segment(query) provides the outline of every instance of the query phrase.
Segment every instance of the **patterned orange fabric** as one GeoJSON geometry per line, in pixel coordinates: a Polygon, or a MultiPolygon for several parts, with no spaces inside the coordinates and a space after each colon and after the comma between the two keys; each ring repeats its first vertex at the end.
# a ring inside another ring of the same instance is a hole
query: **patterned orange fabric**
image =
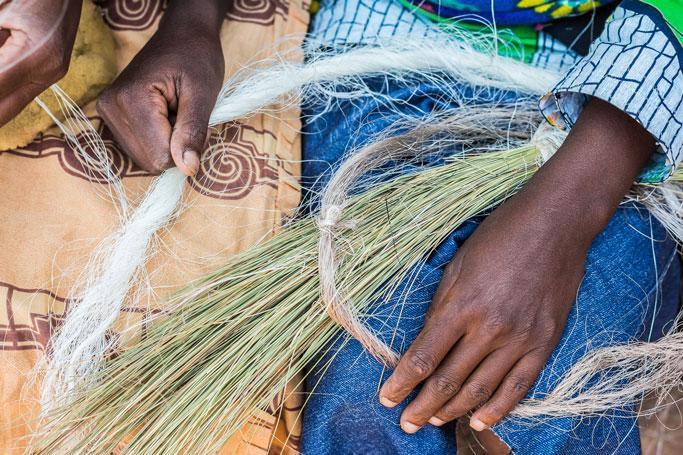
{"type": "MultiPolygon", "coordinates": [[[[29,375],[70,303],[66,296],[97,243],[115,228],[118,218],[115,206],[107,195],[107,187],[64,140],[59,131],[54,128],[44,132],[24,148],[0,151],[0,321],[0,403],[0,453],[22,453],[38,412],[37,387],[29,375]]],[[[275,115],[260,115],[216,129],[197,177],[188,184],[184,198],[189,207],[170,228],[158,236],[158,253],[149,260],[148,278],[155,292],[147,295],[144,307],[126,307],[116,329],[142,322],[163,296],[272,233],[297,205],[300,146],[298,110],[289,108],[275,115]]],[[[266,57],[275,45],[298,48],[308,22],[307,7],[299,0],[237,0],[226,18],[222,33],[227,76],[255,57],[266,57]],[[298,38],[282,39],[295,34],[298,38]]],[[[222,450],[227,454],[296,453],[300,429],[301,396],[292,388],[274,399],[271,409],[260,412],[222,450]]],[[[154,32],[165,7],[165,0],[101,0],[96,1],[115,39],[118,70],[123,69],[154,32]]],[[[84,108],[102,134],[130,200],[135,201],[143,194],[153,179],[122,154],[106,128],[99,122],[92,102],[84,108]]]]}

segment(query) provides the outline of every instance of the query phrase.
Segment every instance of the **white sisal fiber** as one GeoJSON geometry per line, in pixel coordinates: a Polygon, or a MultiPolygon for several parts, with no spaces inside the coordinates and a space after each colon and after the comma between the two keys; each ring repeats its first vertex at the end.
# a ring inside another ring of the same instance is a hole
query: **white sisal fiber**
{"type": "Polygon", "coordinates": [[[674,183],[667,182],[655,186],[647,185],[638,185],[628,198],[644,205],[654,217],[658,219],[669,232],[679,245],[683,245],[683,185],[680,183],[674,183]]]}
{"type": "Polygon", "coordinates": [[[532,67],[513,59],[477,51],[471,40],[463,39],[458,40],[397,42],[390,41],[377,46],[356,48],[336,54],[324,53],[312,56],[310,63],[300,64],[282,62],[270,67],[248,73],[246,77],[237,77],[227,83],[222,90],[211,116],[210,124],[214,125],[264,111],[286,98],[298,99],[315,94],[322,89],[327,96],[336,94],[325,88],[357,77],[389,74],[393,77],[434,73],[444,73],[452,79],[476,86],[538,95],[546,93],[560,77],[556,72],[532,67]]]}
{"type": "Polygon", "coordinates": [[[65,139],[76,152],[79,159],[83,160],[87,169],[98,177],[102,177],[109,183],[106,187],[108,198],[112,200],[121,218],[125,219],[128,214],[128,203],[119,178],[113,171],[112,160],[102,139],[88,118],[79,107],[58,84],[53,84],[50,89],[58,103],[61,110],[65,117],[64,122],[60,121],[39,98],[35,99],[36,103],[46,112],[63,133],[65,139]],[[85,145],[81,144],[81,140],[85,142],[85,145]]]}
{"type": "Polygon", "coordinates": [[[101,138],[87,117],[59,86],[55,84],[51,88],[66,119],[62,123],[39,98],[35,100],[50,116],[63,133],[66,139],[96,177],[104,177],[108,184],[105,188],[119,215],[121,226],[112,236],[104,241],[92,255],[84,272],[70,293],[69,300],[76,303],[70,306],[63,325],[51,341],[46,358],[37,366],[46,372],[42,383],[41,401],[44,411],[49,410],[75,388],[78,381],[86,379],[99,365],[112,341],[107,339],[107,332],[117,317],[128,293],[145,262],[150,241],[157,230],[167,224],[175,212],[182,194],[184,176],[176,168],[167,171],[155,181],[150,190],[134,213],[129,215],[128,203],[120,179],[113,171],[111,158],[101,138]]]}
{"type": "MultiPolygon", "coordinates": [[[[622,408],[629,413],[629,407],[638,405],[643,396],[652,392],[657,393],[661,402],[672,389],[681,385],[681,380],[683,373],[683,332],[669,334],[655,342],[640,342],[600,348],[590,352],[576,363],[553,390],[545,396],[525,400],[512,411],[511,415],[523,419],[534,419],[546,417],[583,417],[599,415],[613,409],[622,408]]],[[[658,410],[658,405],[645,411],[652,414],[658,410]]]]}
{"type": "Polygon", "coordinates": [[[128,221],[104,243],[92,258],[86,276],[85,291],[78,299],[78,303],[72,306],[61,329],[53,340],[49,354],[49,363],[43,385],[43,406],[48,409],[54,401],[74,390],[79,380],[88,377],[98,365],[100,360],[105,354],[111,343],[105,335],[117,318],[127,295],[145,262],[149,243],[156,231],[167,224],[177,210],[186,177],[176,168],[171,168],[155,180],[149,191],[128,221]]]}

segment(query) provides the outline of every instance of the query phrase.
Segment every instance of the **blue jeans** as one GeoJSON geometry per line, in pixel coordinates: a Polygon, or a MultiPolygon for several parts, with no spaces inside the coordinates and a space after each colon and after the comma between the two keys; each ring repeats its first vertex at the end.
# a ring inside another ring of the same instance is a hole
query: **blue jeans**
{"type": "MultiPolygon", "coordinates": [[[[680,270],[675,244],[660,224],[642,207],[626,205],[619,209],[603,232],[594,240],[586,262],[586,273],[562,338],[528,396],[541,396],[552,388],[573,363],[590,349],[636,339],[654,339],[660,336],[678,309],[680,270]]],[[[341,334],[332,347],[309,371],[307,386],[311,393],[304,412],[303,454],[441,454],[457,452],[453,424],[438,428],[427,425],[413,436],[403,433],[398,424],[405,402],[393,409],[386,409],[379,404],[377,394],[380,385],[390,374],[356,343],[341,334]],[[316,365],[327,365],[325,371],[316,365]]],[[[371,80],[373,87],[404,101],[392,110],[372,99],[344,101],[321,115],[322,109],[311,105],[304,110],[304,116],[317,116],[305,126],[303,140],[303,182],[309,195],[319,190],[344,154],[368,141],[399,118],[396,109],[403,115],[420,116],[432,111],[458,107],[445,98],[443,90],[427,83],[371,80]]],[[[532,425],[506,418],[493,429],[517,454],[587,454],[640,453],[638,423],[629,410],[621,409],[598,418],[572,419],[548,419],[532,425]]],[[[377,304],[368,323],[388,341],[394,331],[399,334],[392,343],[396,350],[405,351],[421,329],[424,316],[446,265],[482,220],[474,219],[455,227],[450,236],[412,272],[390,300],[377,304]]],[[[509,100],[515,94],[504,94],[509,100]]]]}

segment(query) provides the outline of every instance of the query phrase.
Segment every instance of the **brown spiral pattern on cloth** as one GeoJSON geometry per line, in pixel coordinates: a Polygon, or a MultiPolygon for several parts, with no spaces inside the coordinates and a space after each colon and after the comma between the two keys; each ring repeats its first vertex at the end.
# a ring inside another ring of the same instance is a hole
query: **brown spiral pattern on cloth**
{"type": "MultiPolygon", "coordinates": [[[[0,281],[0,300],[5,306],[4,315],[0,316],[0,351],[28,351],[33,350],[46,351],[53,336],[63,323],[69,307],[74,301],[58,295],[49,289],[39,288],[22,288],[12,284],[0,281]],[[32,302],[32,308],[26,308],[26,301],[32,302]],[[47,311],[42,311],[43,304],[47,311]]],[[[140,308],[124,307],[121,312],[128,313],[139,313],[144,324],[146,315],[159,312],[140,308]]],[[[111,331],[107,336],[112,337],[119,336],[111,331]]]]}
{"type": "Polygon", "coordinates": [[[190,182],[190,186],[202,194],[220,199],[230,200],[243,198],[257,186],[265,184],[277,188],[277,172],[276,163],[266,154],[261,152],[253,142],[245,139],[244,132],[250,131],[260,134],[264,133],[244,125],[228,124],[220,135],[212,140],[210,145],[203,153],[198,173],[190,182]]]}
{"type": "Polygon", "coordinates": [[[167,0],[94,0],[94,3],[101,8],[105,21],[111,29],[120,31],[125,30],[142,30],[150,28],[165,9],[167,4],[167,0]]]}
{"type": "MultiPolygon", "coordinates": [[[[72,148],[68,141],[64,141],[64,151],[60,156],[60,163],[66,172],[72,175],[83,178],[90,181],[103,184],[108,182],[103,168],[98,165],[98,160],[90,147],[88,146],[84,135],[78,135],[77,137],[82,148],[88,156],[84,156],[76,150],[72,148]]],[[[102,138],[105,143],[105,149],[114,174],[120,178],[134,176],[148,176],[150,174],[138,167],[128,155],[124,154],[114,143],[110,136],[109,130],[105,129],[102,133],[102,138]]]]}
{"type": "MultiPolygon", "coordinates": [[[[257,186],[266,185],[277,189],[279,163],[277,159],[261,151],[253,141],[245,138],[245,134],[260,136],[267,135],[274,136],[270,131],[256,129],[247,125],[232,123],[224,126],[221,132],[213,135],[210,145],[203,153],[198,174],[188,182],[191,188],[203,195],[218,199],[231,200],[243,198],[257,186]]],[[[88,145],[86,133],[79,133],[76,137],[84,150],[92,159],[82,156],[62,135],[50,134],[42,134],[27,146],[19,149],[0,151],[0,155],[6,154],[35,159],[56,156],[61,167],[66,173],[92,183],[105,184],[109,182],[102,169],[98,168],[94,153],[88,145]]],[[[152,175],[136,165],[132,159],[121,150],[115,142],[109,129],[99,121],[98,132],[104,143],[111,165],[111,172],[119,178],[144,177],[152,175]]]]}
{"type": "Polygon", "coordinates": [[[253,23],[261,25],[271,25],[274,21],[275,14],[285,18],[288,12],[289,5],[287,0],[235,0],[225,18],[235,21],[253,23]]]}
{"type": "MultiPolygon", "coordinates": [[[[29,158],[42,158],[56,155],[60,165],[66,173],[93,183],[106,184],[108,180],[102,168],[96,165],[95,153],[87,143],[88,133],[80,133],[75,136],[86,154],[94,159],[90,160],[80,154],[62,135],[48,134],[41,134],[32,142],[23,148],[4,151],[0,151],[0,156],[4,153],[29,158]]],[[[110,161],[112,173],[120,178],[127,177],[149,176],[150,174],[140,168],[116,146],[109,129],[101,127],[101,121],[98,131],[104,143],[107,155],[110,161]]]]}

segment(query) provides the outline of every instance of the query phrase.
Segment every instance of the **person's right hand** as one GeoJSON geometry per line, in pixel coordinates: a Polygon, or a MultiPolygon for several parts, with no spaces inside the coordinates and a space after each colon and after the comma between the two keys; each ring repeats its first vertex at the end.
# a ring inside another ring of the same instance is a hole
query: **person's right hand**
{"type": "Polygon", "coordinates": [[[199,157],[206,143],[209,118],[223,81],[224,61],[219,35],[226,2],[222,0],[186,0],[182,2],[171,2],[156,33],[109,88],[102,93],[97,104],[97,109],[123,150],[142,168],[153,173],[158,173],[174,165],[187,175],[195,175],[199,166],[199,157]]]}
{"type": "Polygon", "coordinates": [[[4,2],[0,1],[0,127],[19,113],[25,106],[46,89],[65,75],[68,69],[72,50],[79,23],[82,0],[11,0],[4,2]]]}

